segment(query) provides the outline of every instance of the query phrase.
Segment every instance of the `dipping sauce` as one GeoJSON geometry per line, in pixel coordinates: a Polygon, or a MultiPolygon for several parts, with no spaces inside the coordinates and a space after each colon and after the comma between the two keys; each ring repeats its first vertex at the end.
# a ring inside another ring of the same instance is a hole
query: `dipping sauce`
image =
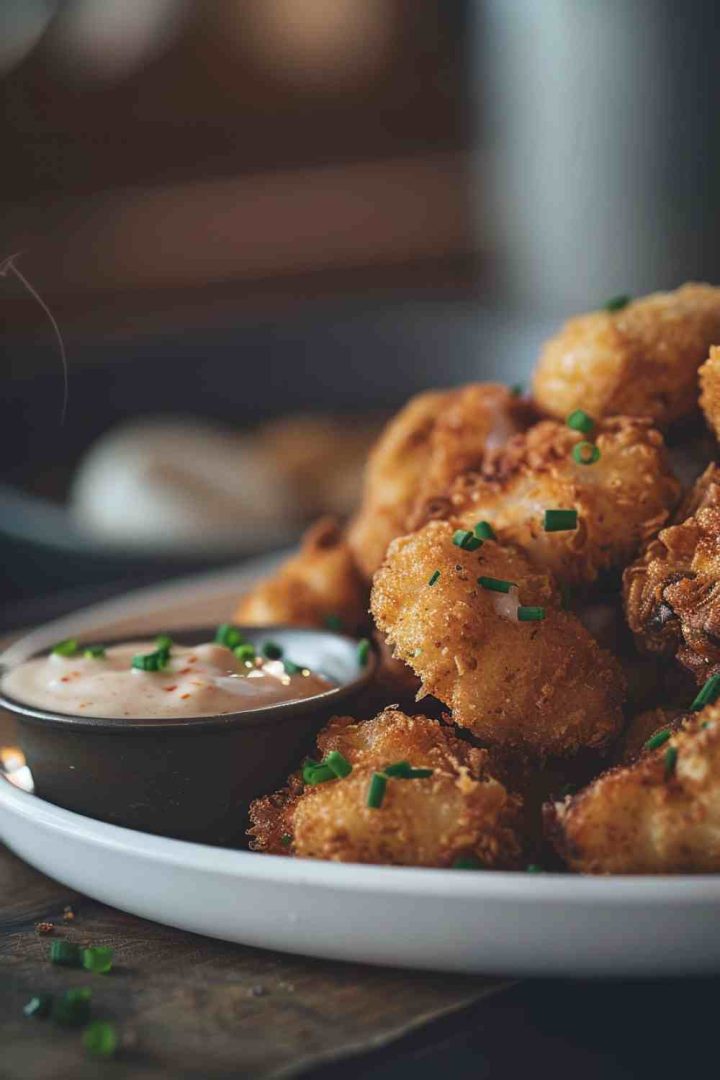
{"type": "Polygon", "coordinates": [[[160,670],[142,670],[132,666],[134,657],[157,653],[157,642],[137,641],[108,647],[100,657],[84,655],[82,644],[75,655],[52,654],[25,662],[7,672],[2,681],[2,690],[18,701],[55,712],[109,718],[148,719],[222,715],[310,697],[331,690],[336,684],[324,676],[281,659],[238,659],[230,648],[214,642],[191,647],[173,644],[160,670]]]}

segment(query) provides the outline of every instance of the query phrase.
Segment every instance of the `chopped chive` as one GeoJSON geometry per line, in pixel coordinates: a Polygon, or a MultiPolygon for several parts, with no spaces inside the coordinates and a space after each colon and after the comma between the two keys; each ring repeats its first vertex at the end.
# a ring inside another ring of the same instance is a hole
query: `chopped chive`
{"type": "Polygon", "coordinates": [[[265,658],[272,660],[280,660],[283,656],[283,648],[273,641],[266,641],[262,647],[262,652],[265,658]]]}
{"type": "Polygon", "coordinates": [[[233,648],[233,652],[236,658],[242,662],[251,662],[255,660],[256,656],[256,652],[254,646],[249,643],[244,643],[233,648]]]}
{"type": "Polygon", "coordinates": [[[427,584],[431,587],[434,586],[440,577],[440,570],[435,570],[429,579],[427,584]]]}
{"type": "Polygon", "coordinates": [[[327,614],[323,620],[326,628],[332,631],[339,633],[343,631],[343,623],[341,618],[336,614],[327,614]]]}
{"type": "Polygon", "coordinates": [[[707,705],[714,703],[720,694],[720,673],[716,673],[709,677],[693,701],[690,707],[690,711],[699,711],[707,705]]]}
{"type": "Polygon", "coordinates": [[[74,988],[68,990],[59,998],[54,1000],[51,1009],[51,1018],[56,1022],[64,1026],[83,1026],[88,1022],[90,1014],[90,1003],[93,992],[88,988],[74,988]]]}
{"type": "Polygon", "coordinates": [[[77,639],[67,639],[56,644],[51,650],[53,655],[69,657],[77,654],[79,648],[77,639]]]}
{"type": "Polygon", "coordinates": [[[352,771],[352,766],[342,753],[334,749],[326,755],[323,764],[333,772],[337,778],[343,778],[348,776],[352,771]]]}
{"type": "Polygon", "coordinates": [[[169,652],[173,646],[173,640],[167,633],[162,633],[156,637],[155,642],[156,648],[160,651],[169,652]]]}
{"type": "Polygon", "coordinates": [[[376,809],[381,807],[385,796],[387,781],[386,776],[381,773],[374,772],[368,790],[366,804],[368,808],[376,809]]]}
{"type": "Polygon", "coordinates": [[[362,667],[368,666],[367,665],[370,653],[370,641],[364,637],[358,642],[357,649],[357,658],[358,664],[362,667]]]}
{"type": "Polygon", "coordinates": [[[550,532],[576,530],[578,523],[578,517],[576,509],[554,509],[545,511],[543,526],[545,531],[550,532]]]}
{"type": "Polygon", "coordinates": [[[493,541],[496,537],[493,529],[489,522],[485,521],[479,521],[474,527],[473,531],[475,536],[483,540],[489,539],[493,541]]]}
{"type": "Polygon", "coordinates": [[[578,464],[587,466],[595,463],[600,459],[601,453],[599,449],[595,444],[585,441],[575,444],[572,450],[572,456],[574,461],[578,464]]]}
{"type": "Polygon", "coordinates": [[[524,389],[523,383],[517,383],[511,385],[509,389],[513,397],[518,397],[522,396],[524,389]]]}
{"type": "Polygon", "coordinates": [[[389,765],[383,768],[382,773],[386,778],[391,778],[405,780],[409,780],[425,778],[432,776],[434,771],[432,768],[416,768],[411,766],[409,762],[405,761],[401,761],[389,765]]]}
{"type": "Polygon", "coordinates": [[[95,946],[82,949],[82,965],[85,970],[101,974],[106,974],[110,972],[112,968],[113,958],[113,948],[106,946],[95,946]]]}
{"type": "Polygon", "coordinates": [[[631,296],[626,294],[621,294],[610,299],[603,305],[603,309],[608,312],[613,313],[621,310],[629,304],[631,300],[631,296]]]}
{"type": "Polygon", "coordinates": [[[671,738],[671,730],[666,729],[656,733],[647,740],[644,744],[644,748],[651,750],[661,746],[671,738]]]}
{"type": "Polygon", "coordinates": [[[237,628],[231,624],[220,624],[217,628],[213,642],[233,649],[245,642],[243,636],[237,628]]]}
{"type": "Polygon", "coordinates": [[[543,868],[537,864],[531,863],[526,866],[526,873],[530,873],[534,874],[543,872],[543,868]]]}
{"type": "Polygon", "coordinates": [[[280,842],[283,847],[287,847],[291,846],[292,842],[292,835],[285,833],[280,837],[280,842]]]}
{"type": "Polygon", "coordinates": [[[89,1024],[83,1033],[82,1039],[84,1048],[90,1056],[100,1058],[108,1058],[114,1055],[119,1045],[119,1039],[115,1026],[107,1021],[96,1020],[89,1024]]]}
{"type": "Polygon", "coordinates": [[[471,870],[480,870],[484,868],[482,862],[474,855],[457,856],[452,863],[452,869],[471,870]]]}
{"type": "Polygon", "coordinates": [[[678,756],[678,752],[676,747],[670,746],[666,751],[664,757],[664,778],[667,780],[674,773],[678,756]]]}
{"type": "Polygon", "coordinates": [[[337,779],[336,775],[330,767],[324,764],[309,760],[304,764],[302,772],[303,780],[308,785],[315,785],[337,779]]]}
{"type": "Polygon", "coordinates": [[[432,768],[418,767],[412,767],[406,777],[402,777],[405,779],[418,779],[427,778],[433,775],[434,770],[432,768]]]}
{"type": "Polygon", "coordinates": [[[138,654],[133,657],[132,662],[132,668],[148,672],[158,672],[163,670],[167,667],[169,660],[169,651],[160,649],[155,652],[147,654],[138,654]]]}
{"type": "Polygon", "coordinates": [[[45,1018],[50,1014],[53,1000],[53,996],[48,993],[39,993],[32,996],[28,1001],[23,1008],[23,1013],[26,1017],[45,1018]]]}
{"type": "Polygon", "coordinates": [[[567,427],[587,435],[591,433],[595,426],[595,422],[589,414],[580,408],[570,413],[566,420],[567,427]]]}
{"type": "Polygon", "coordinates": [[[410,771],[411,767],[408,761],[403,760],[386,766],[383,770],[383,774],[387,777],[406,777],[410,771]]]}
{"type": "Polygon", "coordinates": [[[541,621],[545,619],[545,608],[538,606],[524,606],[520,605],[517,610],[517,615],[518,621],[541,621]]]}
{"type": "Polygon", "coordinates": [[[95,646],[90,646],[84,649],[83,654],[84,658],[97,659],[105,658],[106,654],[105,646],[99,645],[93,645],[95,646]]]}
{"type": "Polygon", "coordinates": [[[470,530],[456,530],[453,535],[452,539],[452,543],[456,546],[464,550],[471,551],[476,551],[483,543],[483,539],[475,535],[470,530]]]}
{"type": "Polygon", "coordinates": [[[516,584],[512,582],[487,576],[481,576],[477,578],[478,585],[487,590],[507,594],[516,584]]]}
{"type": "Polygon", "coordinates": [[[288,659],[283,659],[283,666],[285,673],[291,676],[297,674],[302,671],[302,666],[288,659]]]}
{"type": "Polygon", "coordinates": [[[49,958],[51,963],[62,966],[77,967],[81,967],[81,952],[79,946],[64,939],[56,939],[50,943],[49,958]]]}

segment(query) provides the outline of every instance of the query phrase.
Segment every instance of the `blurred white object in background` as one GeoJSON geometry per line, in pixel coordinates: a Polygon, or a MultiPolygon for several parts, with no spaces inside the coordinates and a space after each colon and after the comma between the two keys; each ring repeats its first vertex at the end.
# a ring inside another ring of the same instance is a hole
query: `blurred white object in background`
{"type": "Polygon", "coordinates": [[[0,76],[14,68],[31,52],[43,35],[58,7],[57,0],[0,0],[0,76]]]}

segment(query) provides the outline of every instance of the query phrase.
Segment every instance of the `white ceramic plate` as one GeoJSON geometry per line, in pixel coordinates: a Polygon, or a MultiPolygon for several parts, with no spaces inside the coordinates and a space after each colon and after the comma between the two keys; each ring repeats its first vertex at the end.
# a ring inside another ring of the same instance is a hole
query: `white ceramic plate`
{"type": "MultiPolygon", "coordinates": [[[[282,858],[208,847],[134,832],[92,820],[54,806],[0,779],[0,838],[23,859],[68,886],[121,909],[177,927],[244,944],[321,957],[379,964],[494,974],[653,976],[720,972],[720,877],[584,878],[567,875],[451,871],[348,865],[282,858]]],[[[42,628],[12,647],[15,660],[76,630],[87,632],[155,611],[159,626],[173,623],[179,604],[210,609],[267,569],[267,564],[241,572],[224,572],[131,595],[42,628]]]]}

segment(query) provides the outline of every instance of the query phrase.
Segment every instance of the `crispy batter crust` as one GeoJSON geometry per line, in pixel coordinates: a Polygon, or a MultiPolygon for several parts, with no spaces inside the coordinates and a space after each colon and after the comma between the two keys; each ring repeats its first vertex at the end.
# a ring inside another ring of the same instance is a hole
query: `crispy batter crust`
{"type": "Polygon", "coordinates": [[[574,615],[559,608],[557,589],[549,576],[534,569],[520,550],[488,540],[475,552],[464,551],[452,544],[454,525],[448,522],[431,521],[416,533],[393,541],[385,563],[374,579],[370,605],[377,624],[395,651],[421,678],[424,689],[452,709],[453,719],[488,744],[542,755],[571,755],[584,748],[604,748],[620,731],[624,681],[618,662],[600,648],[574,615]],[[515,582],[518,588],[505,596],[477,585],[479,575],[515,582]],[[515,617],[518,601],[524,605],[545,607],[544,621],[520,622],[515,617]],[[437,569],[441,575],[432,587],[427,583],[437,569]]]}
{"type": "MultiPolygon", "coordinates": [[[[720,346],[715,345],[709,349],[709,357],[700,369],[699,375],[701,391],[700,404],[708,424],[718,438],[720,438],[720,346]]],[[[715,340],[720,340],[720,334],[715,340]]]]}
{"type": "Polygon", "coordinates": [[[578,795],[548,809],[548,826],[557,849],[571,870],[591,874],[644,874],[720,872],[720,705],[707,707],[658,749],[644,753],[634,764],[615,768],[602,775],[578,795]],[[668,752],[677,754],[674,766],[668,763],[668,752]]]}
{"type": "Polygon", "coordinates": [[[478,468],[498,451],[513,434],[527,426],[530,416],[529,406],[502,384],[470,384],[456,390],[431,392],[414,397],[390,422],[378,441],[368,461],[361,508],[349,526],[348,539],[358,565],[369,579],[381,563],[391,540],[407,531],[409,521],[430,498],[445,491],[454,478],[470,468],[478,468]]]}
{"type": "Polygon", "coordinates": [[[554,421],[544,421],[510,440],[505,449],[481,471],[462,474],[450,488],[446,498],[430,501],[419,518],[452,518],[470,530],[478,520],[489,520],[500,540],[518,545],[538,568],[552,572],[560,582],[569,584],[592,583],[603,570],[625,565],[646,539],[657,534],[679,498],[679,484],[671,474],[662,437],[646,420],[616,416],[598,424],[595,441],[601,456],[593,465],[576,464],[571,454],[574,446],[588,437],[554,421]],[[545,510],[556,508],[577,510],[578,528],[572,531],[545,532],[543,522],[545,510]]]}
{"type": "Polygon", "coordinates": [[[509,795],[501,784],[486,775],[487,754],[459,739],[446,724],[421,716],[411,717],[389,708],[371,720],[360,724],[347,717],[334,719],[318,737],[319,756],[338,749],[353,766],[353,772],[344,779],[306,787],[297,773],[282,792],[256,801],[251,808],[251,845],[255,850],[337,861],[442,867],[451,865],[458,855],[475,855],[487,868],[518,866],[523,848],[518,833],[521,809],[519,799],[509,795]],[[396,761],[407,761],[414,767],[432,767],[432,777],[413,780],[389,779],[381,808],[366,807],[368,789],[373,773],[396,761]]]}
{"type": "Polygon", "coordinates": [[[536,401],[550,415],[563,418],[579,407],[597,417],[619,413],[650,417],[662,426],[692,413],[697,407],[697,372],[711,345],[720,341],[720,288],[690,283],[672,292],[652,294],[629,304],[618,312],[597,311],[570,319],[543,347],[532,384],[536,401]]]}
{"type": "Polygon", "coordinates": [[[346,630],[351,632],[367,624],[368,590],[354,564],[349,548],[337,523],[327,518],[316,522],[305,534],[300,551],[285,562],[272,577],[261,582],[241,598],[234,615],[236,623],[248,625],[286,625],[323,627],[328,616],[337,616],[346,630]]]}
{"type": "Polygon", "coordinates": [[[665,528],[638,560],[626,569],[623,580],[625,606],[628,622],[641,648],[664,655],[675,655],[683,666],[701,683],[720,666],[720,471],[712,464],[699,480],[681,510],[691,514],[682,523],[665,528]]]}

